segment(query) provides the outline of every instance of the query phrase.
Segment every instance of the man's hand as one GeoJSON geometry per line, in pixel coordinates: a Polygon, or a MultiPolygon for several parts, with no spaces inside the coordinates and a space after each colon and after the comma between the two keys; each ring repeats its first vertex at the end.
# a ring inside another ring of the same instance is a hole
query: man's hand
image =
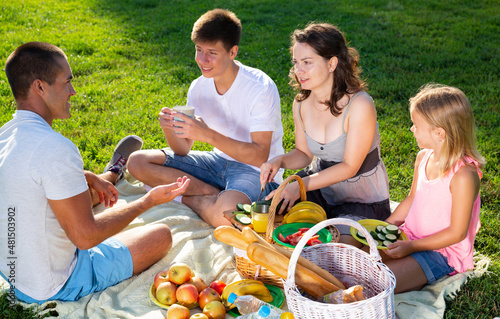
{"type": "Polygon", "coordinates": [[[147,193],[148,199],[152,201],[152,206],[154,206],[172,201],[176,197],[182,195],[187,189],[191,180],[185,176],[181,178],[178,178],[177,182],[166,185],[160,185],[155,187],[147,193]]]}
{"type": "Polygon", "coordinates": [[[115,186],[110,182],[105,180],[97,175],[93,173],[86,171],[85,176],[87,183],[91,191],[95,191],[95,192],[99,198],[99,202],[105,204],[105,207],[112,207],[118,201],[119,193],[115,186]]]}

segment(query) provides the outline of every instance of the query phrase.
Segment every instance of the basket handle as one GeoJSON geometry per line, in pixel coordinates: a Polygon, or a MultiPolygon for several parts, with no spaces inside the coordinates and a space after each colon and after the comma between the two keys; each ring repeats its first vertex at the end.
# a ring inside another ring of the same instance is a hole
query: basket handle
{"type": "MultiPolygon", "coordinates": [[[[351,226],[361,231],[365,237],[368,242],[370,250],[370,257],[373,261],[380,262],[381,258],[377,248],[377,244],[366,229],[360,224],[352,220],[344,218],[334,218],[325,220],[317,224],[308,230],[302,237],[296,246],[292,253],[288,267],[287,277],[287,281],[290,282],[291,286],[295,286],[295,270],[298,259],[303,249],[307,242],[311,237],[322,229],[328,226],[336,224],[341,224],[351,226]]],[[[344,245],[342,244],[325,244],[328,245],[344,245]]],[[[353,249],[357,249],[356,247],[350,246],[353,249]]]]}
{"type": "Polygon", "coordinates": [[[271,243],[272,239],[272,235],[274,230],[274,223],[276,212],[277,207],[279,203],[279,198],[282,192],[290,181],[295,180],[299,183],[300,191],[300,195],[301,201],[305,201],[307,198],[305,187],[301,177],[297,175],[291,175],[284,180],[276,190],[271,203],[269,210],[268,222],[266,232],[266,240],[271,243]]]}

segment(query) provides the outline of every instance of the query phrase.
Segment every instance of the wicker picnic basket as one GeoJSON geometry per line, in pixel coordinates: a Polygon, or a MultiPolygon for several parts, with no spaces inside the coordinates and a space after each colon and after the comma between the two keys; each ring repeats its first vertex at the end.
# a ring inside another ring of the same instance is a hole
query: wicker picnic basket
{"type": "MultiPolygon", "coordinates": [[[[265,268],[248,259],[246,251],[234,248],[235,256],[235,264],[237,272],[243,277],[245,278],[258,280],[264,283],[274,285],[283,288],[283,283],[281,278],[265,268]]],[[[268,223],[266,233],[262,235],[267,241],[271,243],[274,229],[280,224],[275,222],[276,209],[279,203],[279,198],[286,185],[295,179],[299,183],[300,189],[300,200],[304,202],[307,198],[305,188],[302,179],[296,175],[291,175],[283,181],[277,189],[274,196],[269,209],[268,223]]],[[[332,234],[332,241],[339,241],[339,231],[333,226],[329,229],[332,234]]]]}
{"type": "Polygon", "coordinates": [[[381,262],[381,258],[377,249],[377,245],[366,229],[358,223],[348,219],[338,218],[326,220],[316,225],[308,231],[298,243],[290,259],[287,278],[284,282],[284,290],[288,307],[293,313],[296,318],[308,318],[312,319],[321,318],[395,318],[394,297],[394,290],[396,282],[395,276],[389,268],[381,262]],[[309,259],[335,276],[343,282],[348,281],[352,284],[358,284],[362,286],[365,300],[344,304],[332,304],[315,301],[304,296],[295,283],[295,269],[299,255],[309,259]],[[304,248],[306,243],[315,233],[331,224],[342,224],[354,227],[362,232],[367,240],[370,248],[370,254],[350,245],[335,243],[322,244],[304,248]]]}

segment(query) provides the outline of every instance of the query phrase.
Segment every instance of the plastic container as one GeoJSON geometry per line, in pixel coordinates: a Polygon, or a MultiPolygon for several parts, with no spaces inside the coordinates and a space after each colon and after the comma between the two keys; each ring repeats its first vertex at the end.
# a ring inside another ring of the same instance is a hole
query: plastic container
{"type": "MultiPolygon", "coordinates": [[[[253,314],[259,312],[262,307],[266,306],[270,311],[270,315],[276,316],[277,319],[284,311],[251,295],[245,295],[239,296],[232,292],[227,299],[228,303],[233,304],[237,307],[239,311],[242,315],[253,314]]],[[[273,316],[268,318],[274,318],[273,316]]]]}

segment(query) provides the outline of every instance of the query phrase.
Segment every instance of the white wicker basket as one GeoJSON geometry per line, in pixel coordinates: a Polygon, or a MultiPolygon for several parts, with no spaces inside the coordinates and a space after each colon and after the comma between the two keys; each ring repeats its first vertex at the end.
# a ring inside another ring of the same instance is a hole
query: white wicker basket
{"type": "Polygon", "coordinates": [[[376,319],[385,318],[396,318],[394,306],[394,290],[396,282],[395,276],[389,268],[381,262],[381,258],[377,249],[377,245],[365,228],[355,221],[343,218],[324,220],[306,232],[294,250],[290,259],[287,279],[283,280],[285,293],[288,306],[296,318],[314,319],[319,318],[358,318],[363,319],[372,318],[376,319]],[[337,277],[339,280],[348,279],[354,284],[359,284],[363,286],[363,290],[366,300],[345,304],[331,304],[314,301],[302,295],[295,283],[295,270],[299,254],[315,263],[337,277]],[[361,231],[367,239],[370,247],[370,254],[347,244],[334,243],[315,245],[304,249],[305,245],[310,238],[321,229],[334,224],[342,224],[354,227],[361,231]]]}

